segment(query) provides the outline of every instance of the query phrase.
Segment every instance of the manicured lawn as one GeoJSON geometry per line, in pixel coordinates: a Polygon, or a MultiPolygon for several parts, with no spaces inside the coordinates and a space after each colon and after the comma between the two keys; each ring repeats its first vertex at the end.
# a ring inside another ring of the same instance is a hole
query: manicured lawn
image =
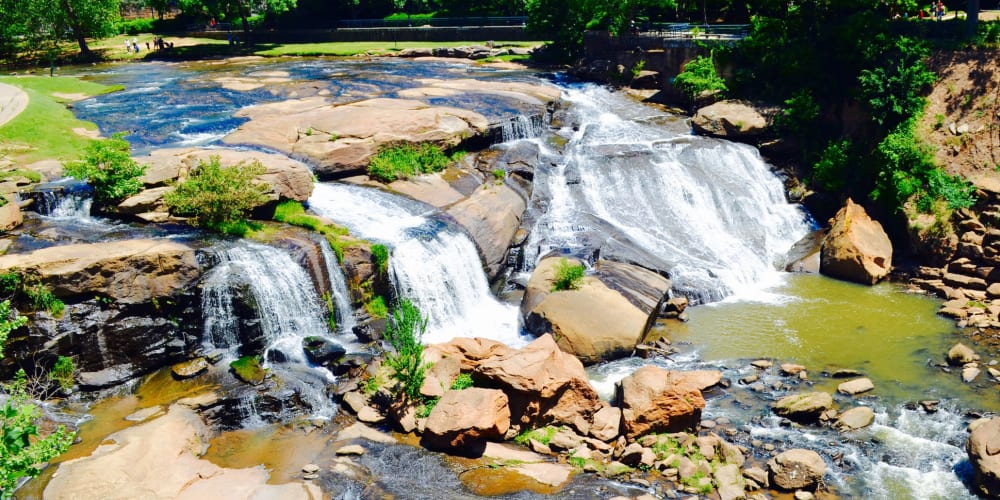
{"type": "Polygon", "coordinates": [[[29,95],[29,102],[24,111],[0,128],[0,148],[10,148],[9,153],[12,159],[27,163],[45,159],[73,160],[78,158],[90,139],[77,133],[73,129],[97,130],[96,124],[76,119],[64,104],[72,99],[58,97],[52,94],[80,94],[91,96],[119,90],[121,87],[111,87],[67,77],[26,76],[22,77],[0,77],[1,82],[22,88],[29,95]]]}
{"type": "MultiPolygon", "coordinates": [[[[411,41],[403,41],[399,42],[340,42],[262,45],[254,54],[264,56],[349,56],[370,53],[383,53],[402,50],[409,48],[425,48],[454,47],[485,44],[485,41],[433,42],[411,41]]],[[[531,47],[541,45],[545,42],[528,41],[524,42],[513,42],[495,41],[494,47],[531,47]]]]}

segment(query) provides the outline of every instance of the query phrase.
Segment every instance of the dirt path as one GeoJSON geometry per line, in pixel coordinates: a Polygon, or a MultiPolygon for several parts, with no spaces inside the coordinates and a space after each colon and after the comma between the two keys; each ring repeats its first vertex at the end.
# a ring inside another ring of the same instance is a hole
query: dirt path
{"type": "Polygon", "coordinates": [[[15,117],[25,109],[29,100],[28,95],[20,89],[11,85],[0,83],[0,127],[15,117]]]}

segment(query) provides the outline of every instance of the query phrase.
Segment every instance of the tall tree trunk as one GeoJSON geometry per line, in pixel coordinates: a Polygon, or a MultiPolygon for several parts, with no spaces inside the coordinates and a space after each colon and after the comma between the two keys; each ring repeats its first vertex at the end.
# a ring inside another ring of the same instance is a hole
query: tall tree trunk
{"type": "Polygon", "coordinates": [[[86,41],[83,27],[81,23],[68,0],[62,0],[61,3],[64,10],[67,16],[67,19],[80,48],[80,55],[84,58],[90,58],[92,54],[86,41]]]}
{"type": "Polygon", "coordinates": [[[249,14],[245,0],[238,0],[237,3],[242,22],[244,34],[244,43],[246,47],[252,47],[254,44],[251,38],[251,32],[248,20],[249,14]]]}
{"type": "Polygon", "coordinates": [[[967,5],[966,35],[969,39],[976,35],[978,28],[978,17],[980,5],[979,0],[968,0],[967,5]]]}

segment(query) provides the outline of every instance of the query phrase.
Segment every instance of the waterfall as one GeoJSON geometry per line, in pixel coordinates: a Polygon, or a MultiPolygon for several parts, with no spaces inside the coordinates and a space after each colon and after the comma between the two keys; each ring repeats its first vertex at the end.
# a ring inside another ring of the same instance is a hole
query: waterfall
{"type": "Polygon", "coordinates": [[[91,210],[93,199],[93,190],[87,183],[71,178],[37,185],[25,195],[34,200],[34,209],[38,214],[54,218],[71,219],[81,221],[94,221],[91,215],[91,210]]]}
{"type": "Polygon", "coordinates": [[[337,258],[325,237],[320,242],[320,248],[326,264],[326,269],[330,284],[330,292],[335,311],[337,326],[337,331],[340,336],[346,336],[353,335],[353,329],[356,324],[351,297],[346,283],[346,279],[340,266],[337,258]]]}
{"type": "Polygon", "coordinates": [[[527,116],[521,114],[504,121],[501,127],[501,138],[502,142],[509,142],[522,139],[530,139],[538,136],[541,128],[539,124],[527,116]]]}
{"type": "MultiPolygon", "coordinates": [[[[777,276],[776,264],[792,244],[811,229],[809,218],[798,206],[787,203],[782,183],[753,147],[689,135],[654,123],[656,111],[593,85],[564,92],[578,126],[572,133],[560,160],[554,167],[540,166],[536,180],[545,183],[536,191],[550,196],[540,204],[548,208],[540,215],[526,247],[527,264],[532,267],[538,257],[554,249],[575,251],[582,244],[578,234],[607,224],[636,247],[666,263],[675,290],[698,302],[717,301],[731,294],[755,290],[761,283],[777,276]]],[[[540,145],[553,155],[560,154],[540,141],[540,145]]]]}
{"type": "Polygon", "coordinates": [[[308,206],[315,212],[349,228],[353,234],[391,247],[390,269],[400,296],[411,299],[428,318],[428,328],[424,338],[425,343],[445,342],[455,337],[486,337],[515,346],[525,344],[519,333],[516,307],[498,302],[491,294],[476,248],[465,234],[430,216],[433,211],[426,206],[401,197],[369,188],[332,183],[316,185],[308,206]]]}
{"type": "Polygon", "coordinates": [[[206,338],[211,340],[214,348],[231,348],[237,345],[234,303],[239,285],[244,285],[254,301],[268,351],[277,349],[291,361],[306,362],[300,341],[306,336],[328,336],[328,329],[323,319],[323,308],[315,295],[315,290],[306,271],[294,262],[286,252],[276,248],[253,243],[240,243],[217,251],[219,262],[204,280],[203,304],[206,338]]]}

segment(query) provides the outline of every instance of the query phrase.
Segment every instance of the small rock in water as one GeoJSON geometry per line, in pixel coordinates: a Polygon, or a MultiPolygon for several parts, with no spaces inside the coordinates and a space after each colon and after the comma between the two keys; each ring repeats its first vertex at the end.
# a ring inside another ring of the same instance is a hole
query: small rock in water
{"type": "Polygon", "coordinates": [[[832,373],[832,377],[837,378],[847,378],[860,376],[861,372],[851,369],[838,369],[832,373]]]}
{"type": "Polygon", "coordinates": [[[318,465],[310,463],[303,466],[301,470],[306,474],[310,474],[318,472],[320,468],[318,465]]]}
{"type": "Polygon", "coordinates": [[[962,369],[962,378],[963,382],[968,383],[972,382],[980,375],[981,371],[979,368],[973,367],[967,367],[962,369]]]}
{"type": "Polygon", "coordinates": [[[791,363],[785,363],[780,365],[780,369],[781,373],[786,375],[793,376],[805,370],[805,366],[797,364],[791,363]]]}
{"type": "Polygon", "coordinates": [[[336,450],[336,455],[364,455],[365,449],[360,445],[355,445],[347,445],[340,448],[336,450]]]}
{"type": "Polygon", "coordinates": [[[173,365],[171,371],[176,378],[181,380],[194,377],[203,373],[208,369],[209,365],[205,358],[200,357],[191,360],[173,365]]]}
{"type": "Polygon", "coordinates": [[[742,384],[747,385],[752,384],[758,381],[760,376],[756,374],[752,374],[742,378],[738,381],[742,384]]]}
{"type": "Polygon", "coordinates": [[[866,378],[858,378],[838,385],[838,392],[849,395],[857,395],[874,389],[874,385],[870,379],[866,378]]]}
{"type": "Polygon", "coordinates": [[[810,492],[803,490],[799,490],[794,493],[794,500],[814,500],[815,496],[810,492]]]}
{"type": "Polygon", "coordinates": [[[923,400],[918,402],[925,412],[929,413],[933,413],[937,411],[937,407],[940,402],[939,400],[923,400]]]}
{"type": "Polygon", "coordinates": [[[756,368],[763,369],[765,370],[773,366],[773,362],[765,359],[755,360],[750,364],[756,368]]]}
{"type": "Polygon", "coordinates": [[[303,477],[304,480],[314,480],[319,478],[319,475],[315,473],[312,473],[308,474],[304,474],[303,477]]]}
{"type": "Polygon", "coordinates": [[[958,366],[977,361],[981,358],[970,348],[961,343],[956,343],[948,352],[946,358],[949,364],[954,366],[958,366]]]}

